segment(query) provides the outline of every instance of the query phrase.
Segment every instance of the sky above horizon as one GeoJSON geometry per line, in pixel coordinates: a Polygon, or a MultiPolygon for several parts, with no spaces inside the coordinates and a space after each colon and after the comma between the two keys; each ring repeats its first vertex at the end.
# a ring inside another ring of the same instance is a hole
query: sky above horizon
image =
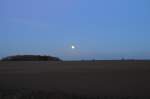
{"type": "Polygon", "coordinates": [[[11,55],[30,54],[50,55],[59,57],[65,60],[96,59],[118,59],[122,58],[135,59],[150,59],[150,5],[150,0],[0,0],[0,57],[11,55]],[[72,49],[72,45],[76,46],[72,49]]]}

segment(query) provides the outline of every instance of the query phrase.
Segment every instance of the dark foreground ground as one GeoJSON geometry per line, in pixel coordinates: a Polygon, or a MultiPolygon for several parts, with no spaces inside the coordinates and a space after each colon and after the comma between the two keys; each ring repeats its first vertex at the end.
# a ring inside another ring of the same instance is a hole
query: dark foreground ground
{"type": "Polygon", "coordinates": [[[88,99],[150,99],[150,61],[93,61],[89,62],[85,61],[83,62],[0,62],[0,99],[57,99],[83,99],[81,98],[88,99]]]}

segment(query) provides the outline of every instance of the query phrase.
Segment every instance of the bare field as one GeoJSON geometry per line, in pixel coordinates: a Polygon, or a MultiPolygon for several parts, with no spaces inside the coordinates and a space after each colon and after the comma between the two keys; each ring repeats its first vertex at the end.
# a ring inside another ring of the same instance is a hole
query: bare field
{"type": "Polygon", "coordinates": [[[96,61],[72,62],[44,62],[40,61],[42,62],[0,62],[0,89],[14,89],[27,88],[35,90],[54,91],[61,91],[69,93],[84,94],[92,95],[115,96],[150,96],[150,61],[96,61]]]}

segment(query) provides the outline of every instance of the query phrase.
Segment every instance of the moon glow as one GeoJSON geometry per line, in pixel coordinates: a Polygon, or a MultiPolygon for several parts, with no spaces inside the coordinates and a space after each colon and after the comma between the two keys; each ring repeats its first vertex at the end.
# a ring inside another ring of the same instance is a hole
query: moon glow
{"type": "Polygon", "coordinates": [[[72,44],[71,49],[75,49],[75,46],[73,45],[72,44]]]}

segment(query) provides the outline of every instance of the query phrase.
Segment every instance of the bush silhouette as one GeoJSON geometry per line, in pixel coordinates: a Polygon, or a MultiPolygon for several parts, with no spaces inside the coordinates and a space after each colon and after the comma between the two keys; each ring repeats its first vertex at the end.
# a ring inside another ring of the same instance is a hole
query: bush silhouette
{"type": "Polygon", "coordinates": [[[17,55],[15,56],[9,56],[1,59],[1,61],[60,61],[62,60],[56,57],[50,56],[33,55],[17,55]]]}

